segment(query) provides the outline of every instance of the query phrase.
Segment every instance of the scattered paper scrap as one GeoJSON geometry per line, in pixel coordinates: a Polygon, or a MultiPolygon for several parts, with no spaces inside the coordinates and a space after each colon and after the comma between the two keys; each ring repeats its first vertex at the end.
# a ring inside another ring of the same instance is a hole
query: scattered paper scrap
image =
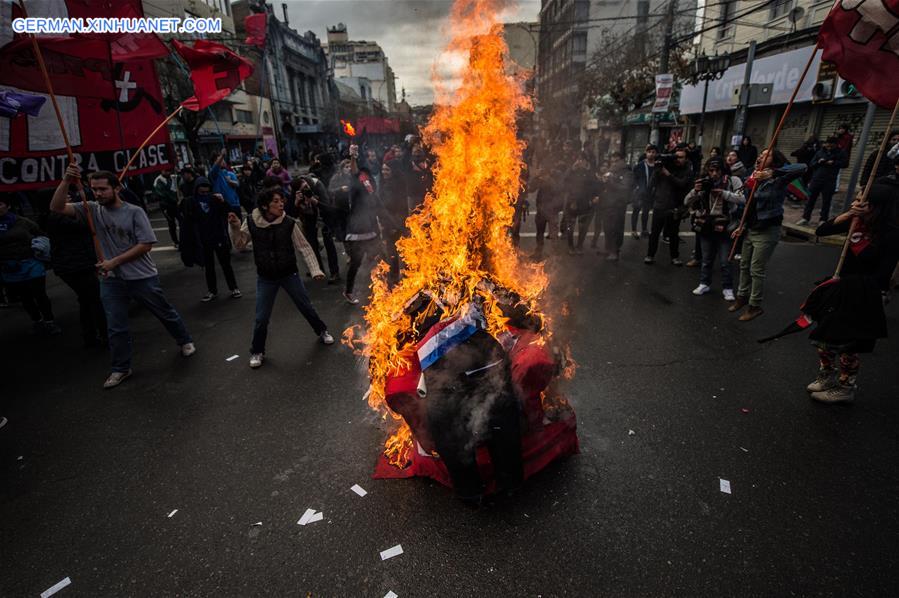
{"type": "Polygon", "coordinates": [[[731,489],[730,482],[727,480],[723,479],[719,479],[720,485],[720,490],[722,493],[731,494],[731,489]]]}
{"type": "Polygon", "coordinates": [[[745,414],[747,414],[751,411],[749,409],[744,407],[745,408],[741,408],[741,412],[745,414]]]}
{"type": "Polygon", "coordinates": [[[742,451],[748,453],[749,451],[749,450],[743,447],[739,447],[742,451]]]}
{"type": "Polygon", "coordinates": [[[178,509],[174,509],[174,510],[170,512],[167,516],[169,518],[173,517],[178,511],[178,509]]]}
{"type": "Polygon", "coordinates": [[[356,484],[351,487],[352,491],[358,495],[358,496],[363,497],[367,494],[367,491],[363,489],[360,485],[356,484]]]}
{"type": "Polygon", "coordinates": [[[398,595],[392,591],[388,591],[387,595],[386,593],[384,597],[385,598],[398,598],[398,595]]]}
{"type": "Polygon", "coordinates": [[[635,435],[635,431],[630,429],[628,431],[628,435],[630,436],[635,435]]]}
{"type": "Polygon", "coordinates": [[[309,518],[306,523],[311,523],[323,520],[323,512],[317,512],[309,518]]]}
{"type": "Polygon", "coordinates": [[[257,522],[250,525],[252,526],[262,526],[263,523],[260,521],[261,522],[257,522]]]}
{"type": "Polygon", "coordinates": [[[235,354],[227,358],[226,359],[227,362],[230,362],[235,360],[239,358],[239,355],[235,354]]]}
{"type": "Polygon", "coordinates": [[[380,552],[380,556],[382,561],[398,556],[404,552],[400,544],[380,552]]]}
{"type": "Polygon", "coordinates": [[[307,509],[298,521],[298,525],[306,525],[311,517],[315,514],[315,510],[310,508],[311,509],[307,509]]]}
{"type": "Polygon", "coordinates": [[[66,577],[46,590],[41,593],[41,598],[47,598],[52,595],[71,584],[71,581],[69,577],[66,577]]]}

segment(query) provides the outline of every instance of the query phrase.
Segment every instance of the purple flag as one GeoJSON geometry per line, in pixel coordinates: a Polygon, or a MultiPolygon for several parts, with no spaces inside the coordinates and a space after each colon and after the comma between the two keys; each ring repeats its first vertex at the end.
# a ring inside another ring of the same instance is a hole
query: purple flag
{"type": "Polygon", "coordinates": [[[41,108],[46,101],[46,97],[7,90],[0,90],[0,116],[13,118],[21,114],[26,114],[34,117],[38,116],[41,108]]]}

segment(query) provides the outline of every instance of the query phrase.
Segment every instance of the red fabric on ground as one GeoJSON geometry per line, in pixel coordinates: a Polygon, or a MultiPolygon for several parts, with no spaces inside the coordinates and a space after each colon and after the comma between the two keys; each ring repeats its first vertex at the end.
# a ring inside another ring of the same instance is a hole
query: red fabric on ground
{"type": "MultiPolygon", "coordinates": [[[[576,419],[573,413],[569,419],[550,423],[538,430],[522,436],[522,452],[525,479],[529,478],[557,459],[579,452],[579,443],[576,431],[576,419]]],[[[379,457],[372,478],[377,479],[399,479],[419,476],[428,477],[448,487],[453,487],[445,466],[439,458],[420,455],[417,450],[413,450],[412,463],[404,469],[400,469],[388,463],[383,453],[379,457]]],[[[495,490],[493,479],[492,466],[487,448],[482,446],[478,449],[477,458],[482,478],[486,481],[488,494],[495,490]]]]}

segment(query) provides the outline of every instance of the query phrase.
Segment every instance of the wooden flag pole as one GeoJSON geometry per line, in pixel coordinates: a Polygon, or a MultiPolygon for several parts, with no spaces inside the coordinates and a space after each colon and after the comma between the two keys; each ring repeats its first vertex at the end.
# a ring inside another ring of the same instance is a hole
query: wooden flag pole
{"type": "Polygon", "coordinates": [[[161,129],[184,108],[180,104],[176,109],[163,120],[147,137],[142,143],[137,150],[131,157],[119,175],[119,181],[122,182],[125,178],[130,167],[140,153],[146,146],[160,129],[161,129]]]}
{"type": "MultiPolygon", "coordinates": [[[[66,148],[69,164],[75,163],[73,152],[62,116],[47,68],[37,40],[34,34],[29,34],[33,50],[56,115],[58,123],[66,148]]],[[[91,235],[96,255],[99,261],[105,261],[101,245],[97,236],[92,214],[89,208],[81,180],[76,180],[75,184],[79,192],[83,208],[91,235]]],[[[27,13],[23,0],[19,0],[19,4],[23,17],[27,18],[27,13]]]]}
{"type": "MultiPolygon", "coordinates": [[[[765,153],[766,159],[770,157],[782,128],[793,106],[799,90],[808,73],[813,62],[819,46],[820,41],[816,41],[809,58],[801,75],[792,93],[790,100],[786,106],[765,153]]],[[[759,185],[757,184],[750,189],[750,193],[746,201],[740,221],[739,225],[735,232],[740,233],[734,236],[734,240],[728,256],[728,261],[733,259],[740,238],[745,232],[745,223],[754,198],[755,192],[759,185]]],[[[754,169],[755,165],[746,165],[754,169]]]]}
{"type": "MultiPolygon", "coordinates": [[[[899,111],[899,98],[897,98],[889,123],[886,128],[877,154],[870,175],[860,198],[860,203],[866,203],[875,178],[874,174],[876,173],[888,145],[889,136],[899,111]]],[[[850,243],[858,222],[858,217],[853,217],[847,237],[843,244],[841,253],[833,278],[839,279],[844,265],[850,243]]]]}

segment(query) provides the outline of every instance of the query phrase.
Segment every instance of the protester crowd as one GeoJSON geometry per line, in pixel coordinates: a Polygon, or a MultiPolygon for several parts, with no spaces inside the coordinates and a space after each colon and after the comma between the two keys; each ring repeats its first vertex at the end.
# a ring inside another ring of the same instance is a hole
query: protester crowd
{"type": "MultiPolygon", "coordinates": [[[[723,153],[715,147],[706,156],[692,143],[662,149],[650,144],[636,165],[628,165],[621,153],[613,152],[601,161],[567,141],[560,146],[536,143],[525,155],[521,192],[510,233],[517,244],[522,220],[533,210],[537,234],[532,260],[543,260],[547,239],[565,239],[569,255],[581,255],[592,227],[591,248],[611,262],[621,259],[631,205],[630,238],[648,241],[644,263],[652,267],[663,242],[672,266],[698,267],[697,297],[711,292],[716,276],[729,310],[745,323],[762,315],[767,270],[781,237],[785,203],[794,186],[809,188],[802,225],[811,218],[818,198],[822,201],[817,235],[846,234],[852,215],[860,217],[863,246],[852,250],[845,270],[875,279],[878,299],[886,302],[899,252],[899,132],[891,133],[889,153],[873,173],[873,157],[867,160],[862,183],[872,176],[876,180],[869,204],[854,203],[847,213],[830,218],[831,200],[851,149],[851,136],[845,127],[821,144],[813,137],[792,153],[793,164],[778,150],[759,152],[747,136],[738,148],[723,153]],[[681,260],[681,229],[694,232],[690,260],[681,260]]],[[[228,164],[226,151],[210,156],[207,165],[184,165],[177,174],[165,170],[154,179],[150,191],[166,220],[170,237],[185,265],[202,268],[206,292],[197,298],[205,303],[218,300],[220,271],[232,300],[243,296],[231,261],[233,252],[252,252],[257,269],[255,320],[250,349],[250,367],[262,366],[274,300],[283,288],[323,344],[335,342],[303,283],[304,276],[341,285],[347,304],[358,305],[357,280],[366,259],[385,259],[394,283],[402,273],[396,243],[404,234],[406,217],[422,203],[432,181],[430,154],[418,139],[409,135],[403,143],[334,146],[317,152],[307,174],[292,176],[279,160],[260,151],[237,165],[228,164]],[[342,270],[339,245],[347,256],[342,270]]],[[[48,212],[35,222],[23,215],[13,197],[0,194],[0,252],[4,303],[19,301],[40,334],[60,334],[46,290],[46,271],[51,268],[77,296],[84,344],[109,346],[112,370],[103,387],[114,388],[132,374],[128,305],[132,299],[143,305],[160,320],[187,358],[197,350],[183,320],[166,298],[149,252],[157,240],[140,197],[110,172],[84,173],[73,164],[51,198],[48,212]],[[89,210],[82,209],[80,188],[89,196],[89,210]]],[[[858,343],[844,334],[836,339],[819,339],[821,373],[809,390],[822,401],[851,400],[858,368],[858,353],[874,348],[870,338],[858,343]]]]}

